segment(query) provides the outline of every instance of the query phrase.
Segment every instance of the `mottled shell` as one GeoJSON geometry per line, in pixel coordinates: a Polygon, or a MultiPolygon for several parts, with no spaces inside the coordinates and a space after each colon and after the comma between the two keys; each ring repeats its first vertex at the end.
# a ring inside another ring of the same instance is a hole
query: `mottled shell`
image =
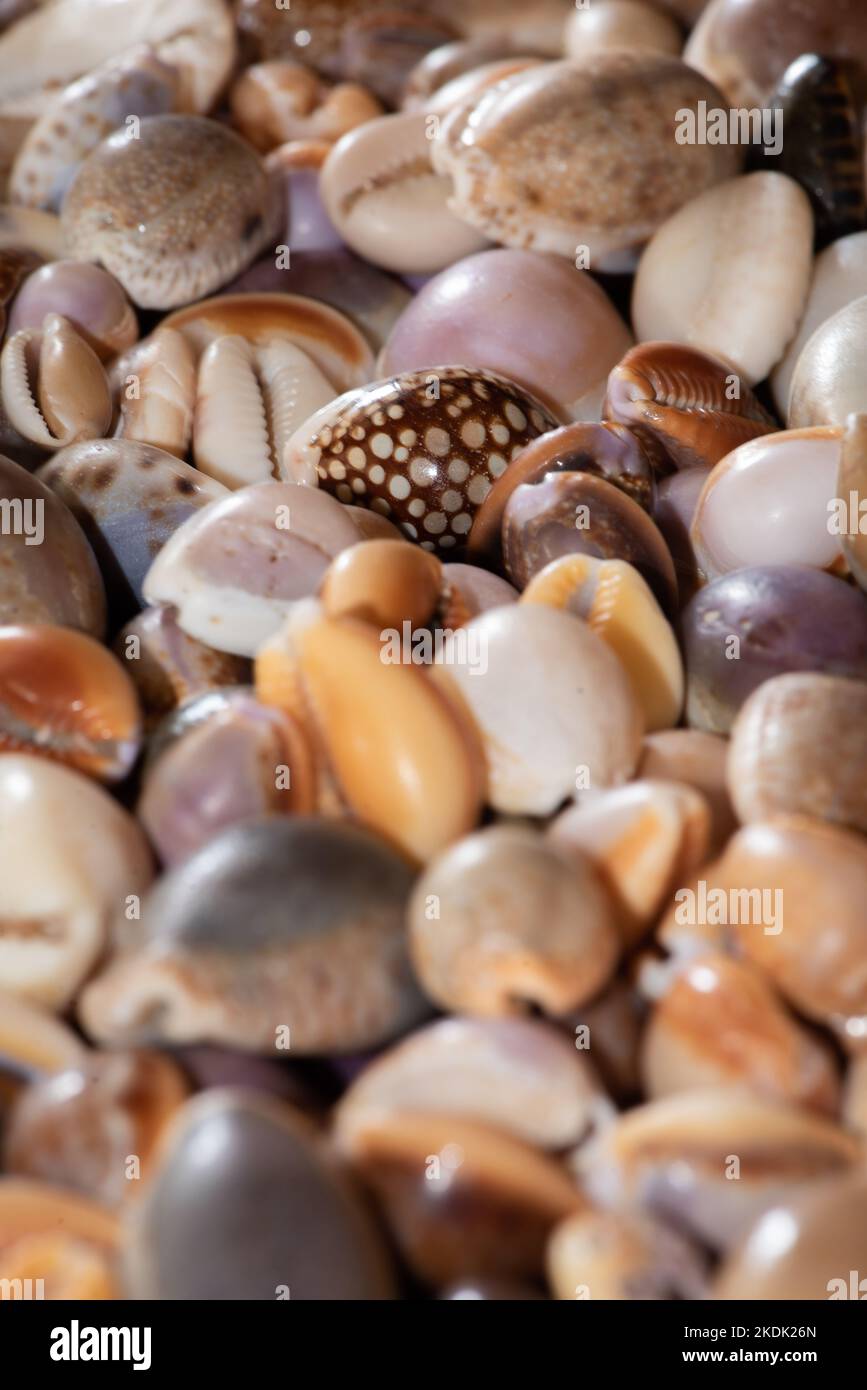
{"type": "Polygon", "coordinates": [[[544,605],[516,604],[491,609],[447,637],[435,671],[447,691],[457,688],[482,734],[488,769],[487,801],[503,813],[549,815],[579,787],[598,789],[625,781],[635,770],[644,718],[626,671],[607,644],[576,616],[544,605]]]}
{"type": "Polygon", "coordinates": [[[581,617],[617,655],[628,675],[644,715],[645,727],[648,732],[671,727],[679,721],[684,695],[683,665],[674,632],[649,587],[634,566],[622,560],[604,560],[592,556],[572,554],[553,561],[533,577],[521,595],[521,604],[547,604],[581,617]]]}
{"type": "Polygon", "coordinates": [[[766,820],[781,814],[801,814],[867,832],[867,785],[863,774],[867,756],[867,682],[813,672],[793,672],[763,682],[744,704],[733,726],[728,755],[728,783],[732,801],[742,823],[766,820]]]}
{"type": "Polygon", "coordinates": [[[795,429],[818,425],[844,425],[849,415],[864,409],[867,384],[867,293],[842,307],[818,327],[803,347],[794,369],[789,393],[788,422],[790,428],[795,429]]]}
{"type": "Polygon", "coordinates": [[[833,427],[775,432],[741,445],[716,465],[705,482],[696,507],[690,534],[698,566],[706,579],[758,564],[804,564],[835,571],[844,568],[840,537],[830,526],[831,509],[836,492],[841,449],[841,431],[833,427]]]}
{"type": "Polygon", "coordinates": [[[139,306],[169,309],[209,294],[242,270],[265,247],[275,230],[276,208],[264,168],[255,152],[235,133],[215,121],[187,115],[146,116],[137,132],[122,128],[107,138],[81,165],[64,199],[61,216],[69,251],[76,258],[101,261],[139,306]]]}
{"type": "Polygon", "coordinates": [[[493,373],[441,366],[428,372],[412,372],[367,386],[338,398],[299,430],[286,451],[287,468],[296,478],[315,482],[346,502],[365,505],[397,521],[406,536],[430,550],[449,551],[465,544],[475,511],[513,459],[530,440],[555,427],[558,423],[541,404],[511,382],[493,373]]]}
{"type": "Polygon", "coordinates": [[[813,220],[809,202],[802,189],[784,174],[760,171],[729,180],[696,196],[660,226],[641,257],[633,288],[632,317],[639,340],[665,340],[684,344],[716,357],[750,385],[762,380],[781,357],[795,331],[806,300],[812,266],[813,220]]]}
{"type": "Polygon", "coordinates": [[[0,627],[0,752],[19,751],[42,755],[109,782],[122,780],[134,764],[141,738],[141,718],[134,687],[117,658],[90,637],[70,629],[40,625],[28,627],[0,627]]]}
{"type": "Polygon", "coordinates": [[[702,352],[677,343],[645,342],[630,350],[610,374],[602,416],[633,430],[658,457],[660,464],[680,469],[712,465],[748,439],[772,431],[776,426],[750,389],[724,364],[702,352]]]}
{"type": "Polygon", "coordinates": [[[452,112],[433,148],[434,166],[454,179],[453,207],[462,217],[494,239],[508,245],[558,253],[574,260],[583,247],[592,269],[612,269],[639,246],[684,202],[710,185],[737,172],[740,154],[734,147],[680,144],[675,141],[676,112],[704,100],[710,108],[723,103],[719,91],[674,57],[619,52],[600,55],[587,65],[567,62],[544,65],[513,77],[452,112]]]}

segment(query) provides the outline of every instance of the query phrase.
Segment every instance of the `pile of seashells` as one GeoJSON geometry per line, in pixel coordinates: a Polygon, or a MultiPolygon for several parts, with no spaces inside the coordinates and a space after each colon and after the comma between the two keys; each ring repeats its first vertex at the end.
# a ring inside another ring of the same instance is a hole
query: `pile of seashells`
{"type": "Polygon", "coordinates": [[[0,0],[0,1279],[5,1290],[39,1278],[53,1299],[823,1299],[867,1258],[867,6],[847,0],[409,0],[235,0],[0,0]]]}

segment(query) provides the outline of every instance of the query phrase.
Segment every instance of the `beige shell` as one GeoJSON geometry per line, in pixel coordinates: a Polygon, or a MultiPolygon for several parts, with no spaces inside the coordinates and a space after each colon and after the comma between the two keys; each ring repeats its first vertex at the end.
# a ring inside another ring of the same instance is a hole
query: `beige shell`
{"type": "Polygon", "coordinates": [[[811,286],[798,329],[772,374],[771,383],[777,410],[783,420],[787,418],[791,381],[800,354],[812,334],[840,309],[867,293],[867,230],[841,237],[821,251],[814,262],[811,286]]]}
{"type": "Polygon", "coordinates": [[[575,1167],[590,1198],[607,1208],[633,1208],[672,1220],[707,1244],[723,1251],[731,1247],[765,1211],[806,1192],[818,1179],[844,1176],[863,1155],[858,1141],[840,1127],[810,1111],[733,1088],[711,1087],[680,1092],[633,1108],[576,1153],[575,1167]]]}
{"type": "Polygon", "coordinates": [[[711,815],[704,797],[690,787],[672,782],[634,781],[623,787],[583,797],[577,806],[565,809],[547,831],[551,841],[567,851],[577,849],[596,863],[621,911],[621,928],[629,945],[636,943],[659,913],[669,893],[707,859],[711,815]]]}
{"type": "Polygon", "coordinates": [[[323,165],[319,189],[329,216],[347,245],[368,261],[398,273],[431,274],[485,247],[486,239],[451,212],[447,205],[450,190],[449,179],[431,166],[432,141],[428,119],[421,111],[383,116],[342,137],[323,165]]]}
{"type": "Polygon", "coordinates": [[[807,1031],[787,1010],[767,980],[753,966],[724,955],[707,954],[688,961],[671,976],[653,1008],[641,1043],[641,1068],[645,1093],[651,1099],[699,1087],[743,1086],[760,1095],[805,1106],[832,1115],[840,1108],[840,1078],[830,1048],[807,1031]]]}
{"type": "Polygon", "coordinates": [[[5,989],[27,1001],[62,1012],[105,949],[110,922],[127,907],[130,895],[141,895],[153,876],[151,856],[139,825],[107,793],[84,776],[41,758],[9,753],[0,758],[0,971],[5,989]]]}
{"type": "Polygon", "coordinates": [[[495,809],[506,813],[548,815],[578,788],[598,789],[624,782],[634,771],[643,730],[643,716],[626,672],[610,648],[580,618],[544,605],[512,604],[487,611],[447,637],[436,670],[446,690],[458,691],[481,731],[488,768],[488,802],[495,809]]]}
{"type": "Polygon", "coordinates": [[[29,1076],[55,1073],[76,1065],[88,1053],[86,1046],[70,1027],[54,1016],[24,999],[0,990],[0,1070],[11,1069],[29,1076]]]}
{"type": "Polygon", "coordinates": [[[726,784],[727,739],[701,730],[673,729],[650,734],[645,737],[636,776],[685,783],[701,793],[707,802],[711,815],[711,834],[710,849],[715,854],[719,853],[735,829],[737,824],[726,784]]]}
{"type": "Polygon", "coordinates": [[[418,979],[432,1000],[447,1010],[487,1017],[522,1013],[530,1003],[554,1016],[567,1014],[595,996],[614,973],[620,951],[614,906],[591,859],[562,851],[533,830],[499,825],[459,841],[434,861],[416,883],[408,911],[410,953],[418,979]]]}
{"type": "Polygon", "coordinates": [[[467,101],[478,97],[489,88],[540,64],[543,60],[529,57],[512,56],[481,64],[452,78],[439,87],[424,100],[403,109],[410,110],[422,109],[428,116],[433,115],[442,118],[467,101]]]}
{"type": "Polygon", "coordinates": [[[867,293],[844,306],[818,327],[803,347],[793,372],[789,398],[788,422],[791,429],[818,425],[844,425],[850,413],[864,410],[867,399],[867,293]]]}
{"type": "Polygon", "coordinates": [[[243,135],[261,152],[267,152],[289,141],[312,140],[335,141],[352,129],[383,114],[381,103],[364,87],[356,83],[341,83],[333,87],[323,82],[311,69],[293,61],[279,60],[251,65],[242,71],[231,88],[229,99],[233,120],[243,135]]]}
{"type": "Polygon", "coordinates": [[[611,52],[595,56],[592,63],[561,62],[543,65],[508,79],[455,109],[444,124],[433,150],[434,167],[454,180],[453,208],[465,221],[505,245],[556,253],[573,259],[584,248],[582,264],[595,270],[625,268],[627,260],[682,203],[708,186],[737,172],[741,154],[732,147],[676,143],[676,112],[703,100],[713,107],[723,101],[717,89],[676,58],[653,53],[611,52]]]}
{"type": "Polygon", "coordinates": [[[634,285],[631,311],[638,340],[665,340],[683,343],[715,356],[741,374],[749,386],[761,381],[781,358],[796,329],[806,301],[812,266],[813,218],[808,199],[798,184],[781,173],[758,171],[728,181],[697,195],[660,227],[642,255],[634,285]]]}
{"type": "Polygon", "coordinates": [[[854,578],[862,589],[867,591],[867,414],[849,415],[843,434],[835,505],[842,503],[846,511],[846,523],[840,537],[843,555],[854,578]]]}
{"type": "Polygon", "coordinates": [[[218,337],[205,350],[199,362],[193,434],[193,455],[196,466],[231,489],[289,474],[284,465],[284,453],[291,436],[311,415],[335,398],[337,393],[315,363],[295,344],[279,337],[255,347],[239,335],[218,337]]]}
{"type": "Polygon", "coordinates": [[[805,671],[784,674],[763,682],[741,707],[730,735],[727,775],[732,802],[742,822],[762,821],[781,814],[801,814],[867,833],[867,780],[863,774],[867,761],[867,681],[805,671]]]}
{"type": "Polygon", "coordinates": [[[119,417],[116,434],[120,437],[154,446],[185,460],[191,438],[196,390],[195,361],[192,348],[177,330],[161,327],[115,362],[111,374],[118,404],[119,417]]]}
{"type": "Polygon", "coordinates": [[[370,1114],[420,1110],[442,1112],[493,1125],[539,1147],[558,1150],[582,1138],[603,1100],[592,1067],[568,1037],[536,1019],[477,1019],[456,1017],[444,1019],[419,1030],[375,1059],[343,1095],[334,1115],[337,1144],[370,1114]]]}
{"type": "Polygon", "coordinates": [[[46,315],[41,332],[27,328],[13,334],[6,342],[0,355],[0,387],[3,408],[9,421],[24,438],[47,449],[56,450],[74,442],[102,437],[108,433],[112,415],[111,393],[105,372],[94,350],[64,317],[52,314],[46,315]]]}
{"type": "Polygon", "coordinates": [[[40,255],[47,261],[61,260],[65,253],[65,244],[60,219],[51,213],[7,203],[0,203],[0,249],[28,249],[40,255]]]}
{"type": "Polygon", "coordinates": [[[847,1127],[867,1140],[867,1053],[851,1058],[846,1074],[843,1096],[842,1116],[847,1127]]]}
{"type": "Polygon", "coordinates": [[[631,680],[635,694],[643,710],[646,731],[651,732],[677,724],[683,704],[684,690],[683,664],[673,630],[645,580],[629,562],[603,559],[574,553],[553,561],[531,579],[521,596],[521,603],[545,603],[582,617],[618,657],[631,680]]]}
{"type": "Polygon", "coordinates": [[[595,0],[592,4],[576,8],[566,22],[564,33],[565,54],[569,58],[583,60],[614,49],[645,50],[678,56],[683,46],[681,31],[673,19],[643,0],[595,0]]]}
{"type": "Polygon", "coordinates": [[[697,1247],[666,1225],[638,1212],[589,1211],[572,1215],[555,1228],[548,1245],[546,1265],[553,1296],[560,1300],[620,1301],[704,1298],[706,1287],[705,1260],[697,1247]]]}

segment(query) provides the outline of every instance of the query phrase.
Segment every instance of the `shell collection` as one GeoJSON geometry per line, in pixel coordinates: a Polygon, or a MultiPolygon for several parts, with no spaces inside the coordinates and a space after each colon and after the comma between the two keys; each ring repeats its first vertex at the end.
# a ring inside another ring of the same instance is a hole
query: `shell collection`
{"type": "Polygon", "coordinates": [[[0,1295],[35,1277],[50,1300],[702,1301],[820,1299],[867,1260],[867,166],[867,10],[852,0],[408,0],[393,5],[350,0],[0,0],[0,1295]]]}

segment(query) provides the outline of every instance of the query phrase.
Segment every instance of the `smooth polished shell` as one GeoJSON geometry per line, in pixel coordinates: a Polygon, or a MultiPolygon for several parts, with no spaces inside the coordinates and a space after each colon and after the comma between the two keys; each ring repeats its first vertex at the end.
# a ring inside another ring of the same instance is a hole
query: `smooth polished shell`
{"type": "Polygon", "coordinates": [[[107,434],[112,420],[112,400],[106,373],[93,349],[62,315],[46,314],[41,330],[25,329],[8,336],[0,354],[0,388],[3,411],[9,423],[26,440],[44,450],[53,451],[81,440],[97,438],[107,434]]]}
{"type": "Polygon", "coordinates": [[[88,1034],[113,1043],[211,1042],[282,1058],[288,1048],[299,1055],[354,1051],[378,1045],[419,1022],[427,1013],[406,959],[403,918],[413,875],[405,861],[379,838],[354,826],[314,818],[272,817],[228,829],[162,878],[143,904],[142,914],[101,973],[86,986],[79,1000],[79,1015],[88,1034]]]}
{"type": "Polygon", "coordinates": [[[444,584],[443,567],[436,557],[403,540],[367,540],[340,553],[331,564],[323,579],[320,591],[324,612],[330,618],[348,617],[358,619],[380,629],[399,628],[405,620],[414,628],[425,625],[432,617],[438,605],[444,584]]]}
{"type": "Polygon", "coordinates": [[[684,695],[683,665],[674,632],[645,581],[633,566],[622,560],[603,560],[591,556],[572,554],[553,561],[533,577],[521,595],[521,604],[547,604],[582,617],[616,654],[630,678],[635,695],[643,711],[646,731],[672,727],[680,718],[684,695]]]}
{"type": "Polygon", "coordinates": [[[377,365],[383,375],[432,368],[449,361],[498,372],[522,385],[564,418],[583,420],[597,419],[607,373],[631,346],[630,332],[599,285],[588,275],[557,257],[515,248],[496,248],[463,258],[423,286],[393,327],[377,365]]]}
{"type": "Polygon", "coordinates": [[[77,258],[100,261],[120,282],[133,301],[142,307],[167,309],[199,299],[226,283],[255,258],[273,235],[276,209],[266,172],[255,152],[227,127],[198,116],[166,115],[143,118],[137,134],[124,126],[106,139],[82,164],[62,202],[61,219],[69,252],[77,258]]]}
{"type": "Polygon", "coordinates": [[[513,586],[499,576],[472,564],[453,563],[443,566],[443,588],[437,620],[439,628],[448,629],[463,626],[473,618],[490,609],[517,602],[519,596],[513,586]]]}
{"type": "Polygon", "coordinates": [[[867,680],[867,596],[830,574],[802,565],[769,565],[731,571],[708,583],[689,603],[682,616],[682,639],[687,678],[686,716],[690,727],[727,734],[742,703],[762,681],[789,671],[824,671],[831,674],[867,680]]]}
{"type": "Polygon", "coordinates": [[[320,175],[320,190],[327,212],[347,245],[356,253],[382,268],[403,274],[431,274],[483,248],[487,239],[448,208],[450,185],[448,177],[431,165],[431,143],[425,114],[404,112],[379,117],[342,136],[326,159],[320,175]]]}
{"type": "Polygon", "coordinates": [[[549,473],[537,485],[521,484],[509,497],[503,514],[502,533],[503,560],[507,574],[517,588],[522,589],[551,562],[576,554],[602,560],[627,562],[639,572],[663,608],[670,613],[676,607],[677,585],[673,562],[659,530],[646,511],[621,488],[587,471],[549,473]]]}
{"type": "Polygon", "coordinates": [[[509,814],[549,815],[580,787],[595,789],[619,784],[633,775],[643,731],[643,714],[625,669],[606,643],[579,618],[547,606],[518,603],[490,610],[471,621],[464,630],[447,636],[435,669],[446,692],[458,691],[481,733],[487,765],[487,801],[494,809],[509,814]]]}
{"type": "Polygon", "coordinates": [[[65,1070],[80,1063],[87,1051],[86,1045],[71,1027],[44,1009],[3,990],[0,993],[0,1073],[30,1079],[65,1070]]]}
{"type": "Polygon", "coordinates": [[[221,1088],[195,1098],[181,1111],[167,1135],[160,1166],[129,1223],[124,1254],[125,1281],[133,1298],[181,1300],[362,1300],[391,1298],[394,1293],[388,1255],[366,1209],[311,1127],[294,1109],[275,1100],[221,1088]],[[203,1178],[202,1153],[211,1155],[203,1178]]]}
{"type": "Polygon", "coordinates": [[[784,355],[772,373],[771,382],[775,404],[781,419],[786,420],[792,376],[802,349],[815,331],[828,319],[852,301],[867,294],[867,231],[841,237],[819,253],[814,262],[811,286],[797,332],[790,342],[784,355]]]}
{"type": "Polygon", "coordinates": [[[822,425],[844,425],[849,414],[864,409],[867,380],[867,293],[845,305],[820,325],[802,348],[793,372],[789,395],[788,422],[790,429],[822,425]]]}
{"type": "Polygon", "coordinates": [[[261,644],[278,631],[295,600],[313,594],[335,554],[359,541],[357,528],[334,499],[321,491],[278,481],[241,488],[191,517],[161,547],[143,582],[143,596],[148,603],[173,605],[177,610],[177,621],[186,634],[220,651],[252,658],[261,644]]]}
{"type": "Polygon", "coordinates": [[[339,397],[300,428],[286,450],[287,473],[300,482],[313,482],[347,503],[364,505],[394,520],[411,540],[418,540],[426,549],[447,552],[465,544],[476,511],[511,461],[529,441],[555,427],[558,421],[536,400],[513,383],[491,372],[442,366],[428,372],[418,371],[374,383],[339,397]]]}
{"type": "Polygon", "coordinates": [[[814,1193],[767,1213],[725,1261],[712,1288],[712,1296],[719,1301],[822,1301],[830,1299],[864,1299],[863,1269],[867,1263],[864,1234],[867,1229],[867,1186],[862,1175],[822,1186],[814,1193]]]}
{"type": "Polygon", "coordinates": [[[142,832],[131,816],[99,787],[77,772],[28,755],[9,753],[0,757],[0,976],[6,989],[29,1001],[57,1011],[64,1010],[105,949],[110,921],[136,904],[152,878],[152,860],[142,832]]]}
{"type": "Polygon", "coordinates": [[[781,358],[796,329],[806,301],[812,268],[813,220],[808,199],[799,185],[783,174],[760,171],[729,180],[695,196],[661,225],[641,257],[633,288],[632,317],[638,339],[675,341],[709,354],[739,373],[747,386],[761,381],[781,358]]]}
{"type": "Polygon", "coordinates": [[[92,545],[105,580],[115,618],[124,619],[143,605],[144,580],[154,559],[181,525],[227,494],[220,483],[160,449],[127,439],[86,441],[60,450],[38,475],[77,518],[92,545]]]}
{"type": "Polygon", "coordinates": [[[697,1247],[664,1223],[637,1212],[587,1211],[570,1217],[555,1228],[548,1245],[546,1260],[548,1278],[554,1297],[562,1300],[649,1301],[677,1299],[699,1300],[705,1296],[707,1284],[705,1261],[697,1247]]]}
{"type": "Polygon", "coordinates": [[[649,733],[644,740],[636,776],[643,778],[684,783],[702,794],[711,811],[711,832],[710,847],[715,855],[721,850],[738,824],[728,794],[726,778],[727,741],[718,735],[695,729],[678,728],[649,733]]]}
{"type": "Polygon", "coordinates": [[[440,1020],[416,1032],[373,1061],[346,1091],[335,1112],[335,1130],[338,1143],[372,1114],[421,1110],[462,1117],[501,1128],[536,1146],[557,1151],[584,1137],[602,1097],[592,1067],[566,1036],[537,1020],[518,1018],[452,1018],[440,1020]]]}
{"type": "Polygon", "coordinates": [[[135,686],[148,730],[163,716],[191,697],[206,691],[249,683],[251,673],[249,661],[216,650],[187,636],[178,625],[174,610],[169,606],[144,609],[126,624],[115,640],[114,649],[135,686]]]}
{"type": "Polygon", "coordinates": [[[106,616],[105,590],[97,562],[83,532],[71,511],[43,482],[0,453],[0,495],[3,542],[0,546],[0,619],[4,624],[49,623],[75,628],[100,638],[104,635],[106,616]]]}
{"type": "Polygon", "coordinates": [[[841,448],[840,429],[816,428],[773,433],[741,445],[715,465],[700,494],[689,533],[699,569],[706,579],[755,565],[800,564],[838,571],[844,568],[840,539],[829,527],[830,508],[836,494],[841,448]]]}
{"type": "Polygon", "coordinates": [[[867,755],[867,682],[816,672],[794,672],[764,682],[746,701],[733,726],[729,748],[727,779],[733,804],[742,823],[766,820],[781,814],[800,814],[867,832],[867,785],[863,774],[867,755]]]}
{"type": "Polygon", "coordinates": [[[189,1087],[177,1065],[162,1053],[140,1051],[136,1052],[89,1052],[76,1066],[45,1077],[28,1088],[15,1105],[5,1129],[2,1150],[6,1171],[72,1189],[111,1207],[138,1196],[141,1182],[150,1178],[156,1148],[166,1123],[187,1097],[189,1087]]]}
{"type": "Polygon", "coordinates": [[[677,111],[703,99],[711,107],[721,104],[721,93],[677,58],[659,54],[614,52],[596,55],[590,63],[559,62],[526,71],[468,101],[449,116],[433,149],[434,168],[454,179],[453,209],[480,231],[506,245],[559,254],[573,260],[586,247],[591,270],[615,269],[691,196],[738,171],[740,156],[734,148],[678,144],[674,138],[677,111]]]}
{"type": "Polygon", "coordinates": [[[630,427],[645,443],[645,447],[661,471],[667,468],[685,469],[713,465],[733,449],[748,440],[774,430],[775,424],[750,389],[723,363],[705,353],[678,343],[644,342],[631,349],[610,373],[602,409],[603,418],[630,427]]]}
{"type": "Polygon", "coordinates": [[[141,739],[141,716],[133,684],[115,656],[87,635],[65,628],[37,625],[0,628],[0,750],[37,754],[65,764],[107,782],[122,781],[137,757],[141,739]]]}
{"type": "Polygon", "coordinates": [[[615,49],[644,50],[678,56],[683,46],[682,34],[675,21],[652,5],[638,0],[595,0],[593,4],[575,9],[566,22],[564,40],[566,56],[576,60],[584,60],[615,49]]]}
{"type": "Polygon", "coordinates": [[[31,273],[17,294],[9,316],[9,335],[26,328],[41,329],[47,313],[60,314],[66,318],[103,361],[130,347],[138,338],[138,326],[135,313],[118,281],[101,267],[78,261],[61,260],[48,263],[31,273]]]}
{"type": "Polygon", "coordinates": [[[321,748],[341,792],[354,816],[392,841],[414,860],[424,861],[477,824],[484,796],[485,770],[480,737],[459,700],[451,700],[405,647],[401,630],[378,629],[359,620],[345,617],[313,621],[282,649],[272,646],[257,660],[257,683],[262,697],[283,678],[284,687],[296,696],[292,711],[309,730],[313,745],[321,748]]]}
{"type": "Polygon", "coordinates": [[[729,1250],[767,1210],[808,1191],[818,1180],[841,1178],[851,1171],[862,1156],[859,1142],[839,1126],[809,1110],[733,1088],[711,1087],[686,1091],[645,1103],[622,1114],[613,1125],[579,1150],[574,1162],[589,1197],[608,1209],[635,1206],[649,1214],[670,1221],[716,1250],[729,1250]]]}
{"type": "Polygon", "coordinates": [[[789,64],[801,54],[820,53],[833,57],[867,61],[867,28],[864,11],[858,0],[835,0],[821,7],[803,0],[712,0],[700,17],[686,45],[684,59],[717,83],[733,106],[760,106],[781,78],[789,64]]]}
{"type": "Polygon", "coordinates": [[[788,1101],[833,1116],[840,1110],[840,1077],[830,1048],[803,1027],[783,1005],[770,982],[751,965],[723,954],[704,954],[688,961],[666,981],[653,1007],[642,1038],[641,1067],[645,1092],[650,1099],[701,1087],[741,1086],[772,1100],[788,1101]]]}
{"type": "Polygon", "coordinates": [[[651,515],[670,551],[677,576],[680,607],[684,606],[700,586],[698,567],[690,532],[701,492],[712,470],[706,467],[694,467],[667,475],[659,484],[651,515]]]}
{"type": "Polygon", "coordinates": [[[698,869],[708,856],[710,813],[705,798],[691,787],[670,782],[639,781],[582,798],[578,805],[567,808],[553,821],[547,833],[550,841],[569,853],[576,850],[596,863],[620,911],[620,927],[629,946],[637,943],[658,915],[672,890],[698,869]]]}
{"type": "Polygon", "coordinates": [[[599,872],[588,856],[566,853],[530,829],[494,826],[457,842],[430,865],[415,885],[408,912],[409,946],[415,971],[427,994],[440,1008],[482,1016],[500,1016],[522,1012],[529,1003],[551,1015],[563,1015],[591,999],[612,976],[621,950],[614,906],[599,872]]]}
{"type": "Polygon", "coordinates": [[[867,414],[849,415],[843,434],[835,504],[843,502],[848,511],[840,539],[843,555],[854,578],[863,591],[867,592],[867,508],[863,505],[867,494],[867,414]]]}
{"type": "Polygon", "coordinates": [[[27,249],[21,249],[14,247],[0,247],[0,343],[11,321],[11,308],[21,286],[42,263],[42,258],[34,252],[27,249]]]}

